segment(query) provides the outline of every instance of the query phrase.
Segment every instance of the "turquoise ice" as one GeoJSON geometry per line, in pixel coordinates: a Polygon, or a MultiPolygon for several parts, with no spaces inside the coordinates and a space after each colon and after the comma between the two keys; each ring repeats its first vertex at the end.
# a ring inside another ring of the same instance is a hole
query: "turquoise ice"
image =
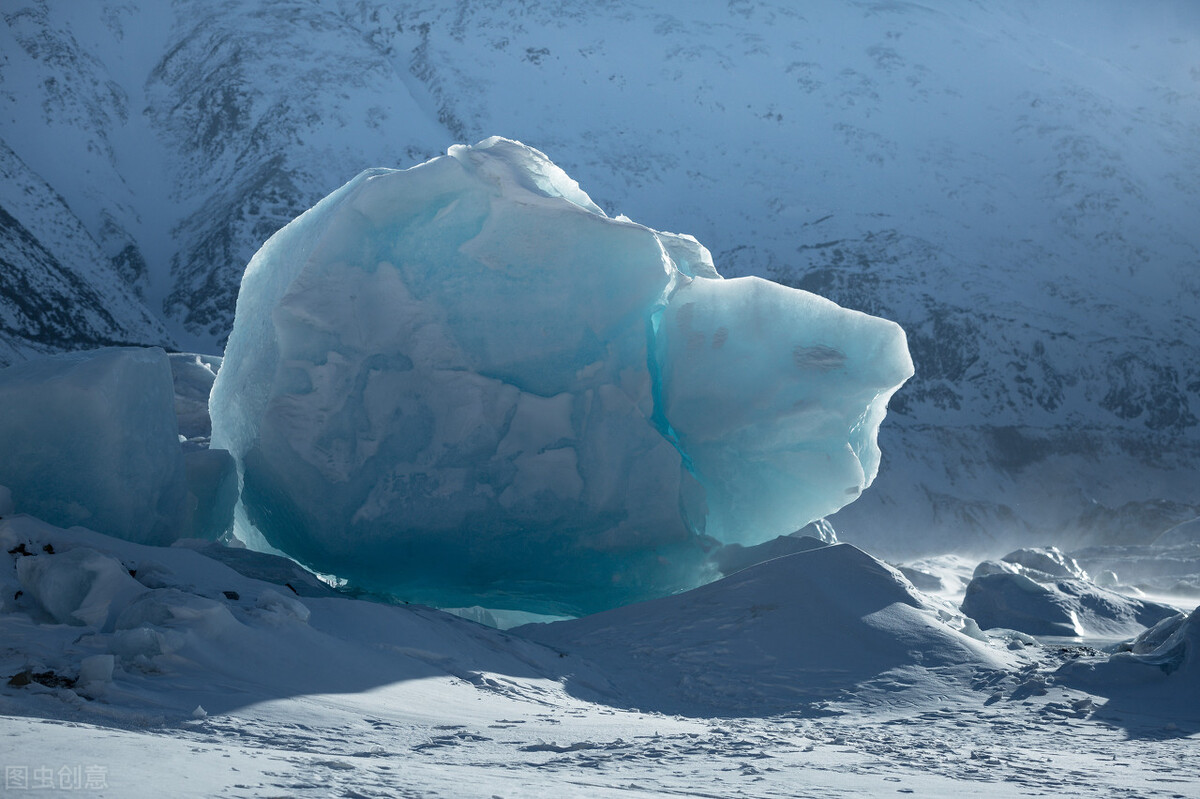
{"type": "Polygon", "coordinates": [[[367,170],[273,236],[252,260],[243,278],[234,327],[211,399],[212,443],[233,452],[242,474],[242,537],[274,547],[362,588],[435,604],[583,612],[693,586],[705,580],[705,555],[720,543],[754,544],[792,531],[853,501],[871,482],[880,462],[875,437],[890,395],[913,373],[903,331],[894,323],[844,309],[813,295],[755,278],[720,279],[708,251],[692,237],[658,232],[622,217],[610,218],[565,173],[534,148],[494,137],[407,170],[367,170]]]}
{"type": "Polygon", "coordinates": [[[171,369],[167,354],[159,348],[115,347],[35,359],[0,370],[0,483],[10,489],[14,509],[62,526],[81,525],[106,534],[141,543],[166,544],[190,534],[187,462],[180,446],[171,369]]]}

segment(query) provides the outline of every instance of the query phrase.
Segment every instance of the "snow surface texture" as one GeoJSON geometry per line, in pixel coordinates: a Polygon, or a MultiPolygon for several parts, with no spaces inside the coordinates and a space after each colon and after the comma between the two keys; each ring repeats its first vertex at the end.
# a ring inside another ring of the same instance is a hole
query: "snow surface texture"
{"type": "Polygon", "coordinates": [[[879,470],[877,432],[890,396],[913,372],[899,326],[758,278],[722,280],[698,241],[606,216],[570,178],[536,149],[494,137],[405,171],[373,170],[361,174],[269,240],[246,269],[232,335],[212,393],[213,445],[231,450],[241,465],[245,514],[269,543],[315,568],[366,587],[444,605],[477,604],[544,610],[593,610],[698,584],[708,541],[754,544],[791,532],[855,500],[879,470]]]}
{"type": "Polygon", "coordinates": [[[568,621],[517,628],[515,632],[600,665],[611,680],[641,708],[667,713],[773,713],[818,703],[850,690],[864,696],[874,691],[909,691],[926,696],[942,688],[925,682],[931,669],[967,682],[977,672],[1011,665],[1003,655],[961,630],[983,637],[972,623],[921,595],[900,573],[848,544],[837,544],[776,558],[689,592],[568,621]]]}
{"type": "Polygon", "coordinates": [[[742,796],[759,797],[1038,795],[1180,797],[1200,791],[1194,763],[1200,711],[1196,695],[1197,614],[1174,617],[1108,656],[1085,646],[1042,646],[1015,633],[984,639],[885,565],[850,546],[832,546],[773,560],[688,593],[579,620],[503,634],[425,607],[381,604],[341,597],[282,557],[200,543],[152,548],[19,515],[0,519],[0,744],[8,767],[51,770],[60,794],[129,797],[293,796],[560,797],[742,796]],[[81,792],[71,780],[74,768],[89,768],[99,787],[81,792]]]}

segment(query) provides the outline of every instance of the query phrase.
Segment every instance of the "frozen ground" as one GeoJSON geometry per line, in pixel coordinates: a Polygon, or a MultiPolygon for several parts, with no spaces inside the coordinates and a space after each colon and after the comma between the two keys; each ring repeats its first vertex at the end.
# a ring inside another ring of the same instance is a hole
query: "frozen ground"
{"type": "MultiPolygon", "coordinates": [[[[1174,676],[1139,664],[1120,681],[1097,677],[1089,692],[1072,688],[1059,669],[1066,662],[1106,664],[1108,656],[1077,640],[1027,645],[1014,633],[968,638],[941,598],[922,594],[888,568],[848,547],[817,550],[762,564],[691,593],[615,611],[631,623],[622,645],[602,639],[607,615],[507,634],[424,607],[384,605],[342,597],[288,576],[287,566],[260,555],[230,560],[244,575],[187,547],[146,547],[17,515],[1,520],[4,603],[0,629],[0,738],[7,795],[67,793],[110,796],[513,797],[540,796],[965,796],[1199,796],[1200,711],[1194,686],[1196,652],[1174,676]],[[73,599],[50,612],[34,601],[48,573],[67,585],[71,563],[84,563],[73,599]],[[668,707],[685,684],[725,687],[725,702],[668,707]],[[775,670],[800,684],[767,685],[748,651],[791,658],[775,670]],[[703,625],[707,601],[719,602],[726,615],[703,625]],[[782,628],[757,625],[738,614],[784,619],[782,628]],[[842,591],[828,592],[813,576],[823,570],[842,591]],[[645,659],[628,669],[630,651],[645,659]],[[557,639],[546,647],[530,638],[557,639]]],[[[962,564],[950,558],[936,563],[947,576],[961,571],[962,564]]]]}

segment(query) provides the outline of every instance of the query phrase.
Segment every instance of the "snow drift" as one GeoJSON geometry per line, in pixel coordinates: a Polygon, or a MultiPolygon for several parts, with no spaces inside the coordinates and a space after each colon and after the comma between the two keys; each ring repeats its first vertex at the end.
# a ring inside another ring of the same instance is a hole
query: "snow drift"
{"type": "Polygon", "coordinates": [[[909,691],[911,696],[946,690],[944,680],[966,679],[978,672],[1005,668],[1007,662],[997,650],[980,640],[977,628],[914,589],[899,572],[849,544],[836,544],[767,561],[686,593],[607,611],[581,619],[516,628],[516,633],[596,664],[609,678],[611,691],[631,706],[668,713],[714,712],[740,715],[800,708],[854,691],[863,696],[874,687],[888,692],[909,691]]]}
{"type": "Polygon", "coordinates": [[[1083,661],[1065,664],[1057,673],[1063,684],[1109,697],[1105,715],[1130,714],[1184,719],[1200,723],[1200,607],[1189,613],[1179,613],[1164,619],[1123,646],[1105,662],[1083,661]]]}
{"type": "Polygon", "coordinates": [[[0,676],[10,680],[6,699],[49,714],[77,711],[86,719],[151,725],[187,719],[198,703],[212,712],[226,712],[255,702],[305,693],[366,691],[397,682],[448,676],[462,659],[464,674],[472,668],[543,678],[559,660],[553,652],[428,608],[390,606],[339,596],[282,558],[212,545],[149,547],[78,528],[65,530],[25,515],[0,519],[0,633],[7,646],[0,654],[0,676]]]}
{"type": "Polygon", "coordinates": [[[381,604],[338,595],[282,557],[187,541],[171,547],[148,547],[79,528],[65,530],[23,515],[0,520],[0,634],[10,646],[0,654],[0,677],[27,676],[25,686],[10,684],[8,698],[31,703],[40,694],[44,713],[74,707],[86,718],[179,722],[200,703],[210,713],[225,713],[269,699],[303,694],[369,691],[400,683],[442,678],[523,699],[544,711],[546,698],[564,690],[585,701],[691,715],[804,711],[815,701],[847,699],[846,688],[875,686],[910,701],[926,694],[944,696],[955,682],[962,688],[977,674],[1010,667],[1011,654],[962,633],[964,619],[945,613],[889,567],[849,545],[835,545],[762,563],[693,591],[568,622],[527,626],[506,634],[423,606],[381,604]]]}
{"type": "Polygon", "coordinates": [[[874,478],[880,459],[875,437],[890,395],[913,373],[902,330],[896,325],[757,278],[721,280],[706,249],[690,237],[658,232],[621,217],[609,219],[567,175],[538,151],[497,137],[407,170],[368,170],[270,238],[245,270],[233,332],[211,398],[214,446],[229,448],[240,464],[246,516],[267,542],[319,570],[369,588],[443,605],[469,604],[588,611],[697,584],[709,539],[752,545],[792,531],[853,501],[874,478]]]}
{"type": "Polygon", "coordinates": [[[1121,637],[1139,634],[1176,613],[1174,607],[1129,596],[1093,583],[1074,559],[1063,555],[1056,547],[1017,550],[998,561],[985,561],[979,565],[965,591],[961,609],[984,629],[1007,628],[1033,635],[1121,637]]]}

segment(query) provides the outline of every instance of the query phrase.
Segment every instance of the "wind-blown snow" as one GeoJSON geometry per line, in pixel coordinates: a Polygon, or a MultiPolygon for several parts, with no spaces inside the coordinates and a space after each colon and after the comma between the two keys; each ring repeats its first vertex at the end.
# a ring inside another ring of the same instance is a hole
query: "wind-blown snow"
{"type": "Polygon", "coordinates": [[[405,171],[366,171],[270,239],[246,269],[234,329],[211,398],[214,446],[228,448],[240,460],[246,516],[271,544],[320,570],[377,589],[447,605],[552,603],[592,610],[697,584],[708,539],[752,545],[795,530],[855,500],[879,470],[876,434],[892,392],[913,373],[902,330],[896,325],[757,278],[720,280],[707,251],[694,239],[607,217],[569,177],[537,150],[496,137],[405,171]]]}
{"type": "Polygon", "coordinates": [[[1024,549],[1008,554],[1002,561],[989,561],[979,564],[965,592],[961,609],[984,629],[1007,628],[1034,635],[1061,636],[1123,637],[1138,634],[1176,613],[1175,608],[1159,603],[1125,595],[1093,583],[1074,560],[1052,547],[1044,549],[1024,549]]]}

